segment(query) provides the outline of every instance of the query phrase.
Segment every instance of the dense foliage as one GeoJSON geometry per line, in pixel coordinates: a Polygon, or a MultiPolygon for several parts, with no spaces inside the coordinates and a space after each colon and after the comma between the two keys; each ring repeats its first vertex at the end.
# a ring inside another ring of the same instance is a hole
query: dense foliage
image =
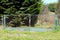
{"type": "Polygon", "coordinates": [[[56,8],[56,4],[58,3],[50,3],[49,6],[48,6],[51,12],[55,12],[56,8]]]}
{"type": "MultiPolygon", "coordinates": [[[[21,13],[23,15],[23,14],[32,14],[33,15],[33,14],[39,14],[42,8],[41,7],[42,6],[42,1],[41,0],[0,0],[0,14],[3,14],[4,15],[5,14],[5,15],[13,15],[13,16],[11,16],[7,18],[9,21],[7,21],[7,24],[10,24],[11,25],[11,22],[13,26],[16,26],[17,25],[17,26],[20,26],[21,22],[23,22],[24,21],[23,25],[25,23],[26,24],[26,22],[24,22],[28,20],[26,15],[21,17],[21,13]],[[14,15],[17,15],[17,17],[15,16],[14,15]],[[23,21],[20,20],[23,20],[23,21]],[[23,19],[22,18],[23,17],[23,19]],[[24,21],[24,20],[26,20],[24,21]],[[14,17],[13,16],[14,16],[14,17]],[[26,18],[26,19],[25,18],[26,18]],[[19,19],[19,20],[18,19],[19,19]],[[17,24],[18,24],[18,25],[17,24]]],[[[35,19],[37,19],[37,17],[35,19]]],[[[33,18],[32,19],[33,19],[33,18]]],[[[28,23],[27,23],[28,24],[28,23]]]]}
{"type": "Polygon", "coordinates": [[[32,14],[30,13],[35,14],[37,14],[37,11],[38,13],[40,9],[41,11],[41,3],[42,5],[41,0],[0,0],[0,13],[3,14],[22,14],[20,13],[27,14],[32,14]]]}

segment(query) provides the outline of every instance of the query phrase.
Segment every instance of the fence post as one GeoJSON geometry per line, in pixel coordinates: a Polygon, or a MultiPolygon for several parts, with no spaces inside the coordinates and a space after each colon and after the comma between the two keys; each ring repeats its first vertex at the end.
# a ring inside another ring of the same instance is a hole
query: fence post
{"type": "Polygon", "coordinates": [[[3,20],[4,30],[6,27],[6,15],[3,16],[3,20]]]}
{"type": "Polygon", "coordinates": [[[31,27],[31,15],[29,13],[29,27],[31,27]]]}
{"type": "Polygon", "coordinates": [[[58,17],[59,16],[55,15],[55,29],[57,29],[58,25],[58,17]]]}
{"type": "Polygon", "coordinates": [[[31,14],[29,14],[29,30],[30,32],[31,22],[31,14]]]}

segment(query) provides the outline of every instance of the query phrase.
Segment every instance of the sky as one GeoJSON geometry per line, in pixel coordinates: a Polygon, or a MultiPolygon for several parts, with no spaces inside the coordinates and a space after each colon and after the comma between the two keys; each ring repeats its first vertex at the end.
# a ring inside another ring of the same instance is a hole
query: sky
{"type": "Polygon", "coordinates": [[[50,4],[48,3],[58,2],[58,0],[43,0],[44,4],[50,4]]]}

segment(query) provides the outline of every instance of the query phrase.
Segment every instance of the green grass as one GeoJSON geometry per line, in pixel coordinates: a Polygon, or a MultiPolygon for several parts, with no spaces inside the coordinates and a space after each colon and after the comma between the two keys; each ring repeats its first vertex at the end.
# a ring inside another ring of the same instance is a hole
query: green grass
{"type": "Polygon", "coordinates": [[[0,40],[60,40],[60,27],[53,31],[41,32],[36,32],[26,31],[14,30],[4,30],[3,31],[2,27],[1,25],[0,28],[1,29],[2,29],[1,31],[0,29],[0,36],[0,40]]]}
{"type": "Polygon", "coordinates": [[[0,40],[60,40],[60,31],[59,31],[55,32],[57,31],[47,32],[34,32],[24,31],[12,30],[1,30],[0,33],[0,40]]]}

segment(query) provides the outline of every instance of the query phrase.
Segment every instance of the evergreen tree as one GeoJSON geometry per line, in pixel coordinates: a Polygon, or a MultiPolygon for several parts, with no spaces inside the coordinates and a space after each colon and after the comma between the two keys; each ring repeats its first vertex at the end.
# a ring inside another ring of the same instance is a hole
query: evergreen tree
{"type": "MultiPolygon", "coordinates": [[[[29,21],[27,20],[28,17],[26,15],[24,16],[24,14],[31,14],[31,15],[34,15],[34,14],[39,14],[42,9],[41,7],[42,6],[42,0],[0,0],[0,14],[3,14],[3,15],[11,15],[11,16],[9,16],[7,19],[9,19],[7,20],[7,24],[11,24],[11,23],[14,24],[15,27],[16,25],[19,26],[20,24],[24,24],[23,21],[25,22],[25,24],[28,24],[28,23],[26,23],[25,21],[29,21]],[[17,17],[15,15],[17,15],[17,17]],[[19,17],[21,17],[21,19],[19,17]],[[23,20],[23,21],[20,20],[23,20]],[[22,18],[23,17],[23,19],[22,18]],[[27,18],[25,19],[25,18],[27,18]],[[18,19],[20,19],[18,20],[18,19]],[[11,20],[13,20],[11,21],[11,20]],[[26,20],[24,21],[24,20],[26,20]],[[19,23],[19,25],[18,24],[19,23]],[[21,14],[22,14],[22,15],[21,14]],[[8,21],[9,20],[9,21],[8,21]],[[20,22],[20,23],[19,23],[20,22]]],[[[33,19],[33,18],[32,18],[33,19]]]]}

